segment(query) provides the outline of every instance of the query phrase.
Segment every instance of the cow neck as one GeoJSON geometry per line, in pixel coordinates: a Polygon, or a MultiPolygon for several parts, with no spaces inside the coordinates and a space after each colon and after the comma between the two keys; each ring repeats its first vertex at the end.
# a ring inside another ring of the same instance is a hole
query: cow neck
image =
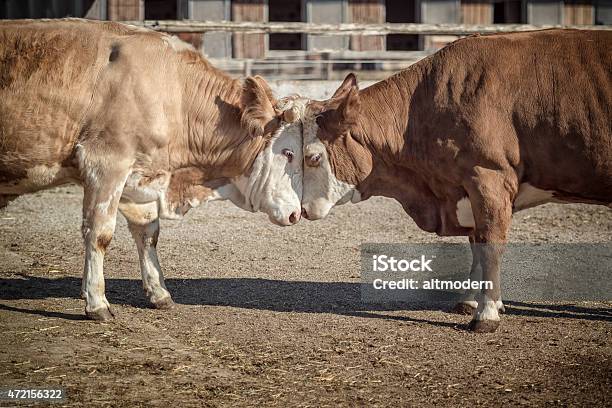
{"type": "Polygon", "coordinates": [[[410,128],[415,126],[409,119],[414,117],[414,111],[418,109],[415,99],[415,91],[423,82],[430,67],[430,59],[426,58],[399,73],[360,91],[360,114],[356,129],[362,144],[371,156],[372,168],[367,177],[358,184],[357,188],[364,197],[375,195],[391,196],[390,191],[397,189],[397,181],[407,174],[412,174],[412,178],[422,164],[422,160],[413,154],[410,137],[410,128]]]}
{"type": "Polygon", "coordinates": [[[248,173],[257,155],[265,147],[265,140],[261,137],[252,138],[240,124],[240,100],[242,92],[242,84],[213,67],[201,57],[196,63],[186,64],[182,71],[184,87],[183,96],[183,127],[184,131],[172,145],[170,153],[170,168],[197,167],[207,174],[209,179],[232,178],[248,173]]]}

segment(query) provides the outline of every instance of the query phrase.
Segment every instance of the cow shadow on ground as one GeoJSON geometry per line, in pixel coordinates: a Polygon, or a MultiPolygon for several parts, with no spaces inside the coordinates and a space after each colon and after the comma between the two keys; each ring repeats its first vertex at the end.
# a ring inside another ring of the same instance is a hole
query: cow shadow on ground
{"type": "MultiPolygon", "coordinates": [[[[367,318],[375,318],[432,324],[437,326],[452,327],[458,326],[450,322],[442,322],[379,312],[399,311],[448,310],[453,306],[448,302],[390,303],[379,304],[365,303],[361,295],[361,283],[292,281],[249,278],[199,278],[195,279],[167,279],[166,284],[176,303],[185,305],[222,306],[281,312],[326,313],[367,318]]],[[[20,278],[0,279],[0,300],[31,300],[51,298],[71,298],[80,299],[81,280],[73,277],[49,278],[24,275],[20,278]]],[[[568,318],[585,320],[612,321],[612,309],[582,306],[571,304],[540,304],[505,300],[507,314],[537,317],[568,318]]],[[[144,296],[141,281],[133,279],[106,279],[106,294],[110,303],[143,308],[150,307],[144,296]]],[[[83,315],[39,310],[29,310],[0,304],[0,309],[74,320],[84,319],[83,315]]]]}

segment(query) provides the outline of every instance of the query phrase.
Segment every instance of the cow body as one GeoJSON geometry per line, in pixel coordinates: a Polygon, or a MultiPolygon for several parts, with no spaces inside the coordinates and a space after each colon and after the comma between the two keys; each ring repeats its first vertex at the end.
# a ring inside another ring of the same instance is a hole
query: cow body
{"type": "Polygon", "coordinates": [[[494,331],[499,321],[497,310],[501,305],[499,282],[499,264],[513,212],[548,202],[578,202],[607,205],[612,204],[612,32],[549,30],[537,32],[471,37],[460,40],[400,73],[359,92],[354,76],[349,76],[330,100],[310,103],[310,125],[305,125],[304,144],[305,163],[303,209],[309,219],[323,218],[334,204],[379,195],[396,198],[421,229],[441,235],[466,235],[474,244],[474,267],[482,266],[484,279],[494,282],[494,288],[481,294],[471,327],[478,331],[494,331]]]}
{"type": "Polygon", "coordinates": [[[229,199],[242,208],[252,211],[266,211],[273,223],[288,225],[298,221],[301,178],[299,128],[283,120],[267,84],[259,78],[248,78],[244,86],[214,68],[188,45],[168,35],[115,23],[69,19],[57,21],[9,21],[0,24],[0,208],[19,195],[70,182],[78,183],[84,187],[83,223],[86,257],[82,294],[86,301],[86,312],[91,318],[105,320],[112,317],[104,292],[102,265],[104,254],[113,234],[117,209],[125,215],[138,248],[145,290],[151,302],[160,309],[173,305],[170,295],[165,287],[155,248],[159,231],[159,218],[178,218],[198,204],[215,199],[229,199]],[[294,155],[298,157],[298,163],[290,164],[294,155]]]}

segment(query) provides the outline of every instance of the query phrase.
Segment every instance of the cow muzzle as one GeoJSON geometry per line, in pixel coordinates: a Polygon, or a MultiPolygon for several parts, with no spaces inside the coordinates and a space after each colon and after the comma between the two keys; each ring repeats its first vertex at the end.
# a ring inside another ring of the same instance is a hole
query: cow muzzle
{"type": "Polygon", "coordinates": [[[269,214],[269,218],[271,222],[277,225],[282,226],[291,226],[296,224],[300,221],[302,212],[297,209],[290,211],[285,211],[279,210],[273,211],[269,214]]]}
{"type": "Polygon", "coordinates": [[[333,206],[333,204],[329,202],[322,200],[317,200],[310,203],[306,203],[302,204],[301,213],[302,217],[311,221],[318,220],[326,217],[333,206]]]}

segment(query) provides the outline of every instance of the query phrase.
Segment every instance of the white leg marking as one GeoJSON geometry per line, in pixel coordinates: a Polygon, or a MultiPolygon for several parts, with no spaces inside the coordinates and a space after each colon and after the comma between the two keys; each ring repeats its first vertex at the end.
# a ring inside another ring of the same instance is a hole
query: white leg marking
{"type": "Polygon", "coordinates": [[[493,301],[486,295],[482,295],[481,299],[478,304],[473,320],[479,321],[490,320],[495,321],[499,321],[500,319],[498,311],[497,302],[493,301]]]}
{"type": "Polygon", "coordinates": [[[87,227],[84,228],[85,253],[85,261],[83,282],[82,289],[82,296],[86,301],[86,311],[93,312],[103,308],[109,308],[110,306],[105,296],[105,285],[103,273],[103,266],[105,251],[98,247],[97,239],[104,234],[111,236],[114,230],[115,224],[115,219],[109,219],[96,225],[97,234],[87,227]]]}
{"type": "Polygon", "coordinates": [[[505,312],[505,307],[503,303],[501,297],[496,303],[497,310],[500,312],[505,312]]]}
{"type": "Polygon", "coordinates": [[[460,302],[461,303],[465,304],[475,309],[478,307],[478,302],[475,300],[465,300],[460,302]]]}
{"type": "Polygon", "coordinates": [[[93,312],[105,308],[109,308],[110,306],[105,296],[105,284],[103,274],[103,267],[104,253],[94,248],[90,245],[87,245],[86,251],[85,270],[85,275],[83,280],[84,290],[84,297],[86,301],[86,311],[93,312]]]}

